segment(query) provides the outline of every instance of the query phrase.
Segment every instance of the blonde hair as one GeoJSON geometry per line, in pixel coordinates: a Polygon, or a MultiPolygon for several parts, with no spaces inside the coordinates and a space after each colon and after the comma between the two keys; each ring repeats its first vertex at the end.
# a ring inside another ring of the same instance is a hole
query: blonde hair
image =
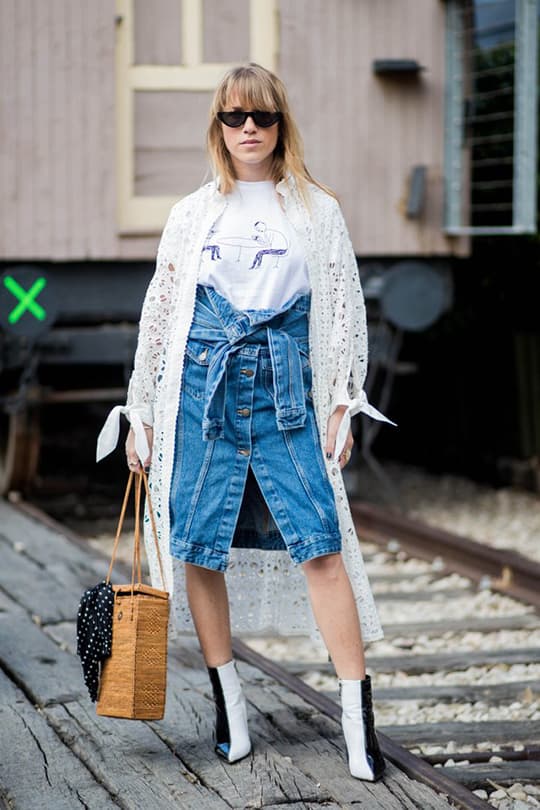
{"type": "Polygon", "coordinates": [[[331,196],[335,196],[331,190],[313,178],[304,163],[304,152],[302,138],[291,113],[286,90],[282,81],[270,71],[255,63],[250,63],[233,68],[226,73],[215,92],[209,115],[209,125],[207,133],[207,147],[213,172],[220,180],[220,191],[225,194],[229,193],[233,190],[236,178],[230,154],[226,147],[222,133],[222,124],[217,118],[217,113],[226,109],[233,94],[237,95],[240,104],[247,110],[279,111],[282,115],[279,125],[278,141],[274,151],[271,169],[271,178],[275,185],[290,173],[295,179],[302,198],[307,202],[307,183],[313,183],[331,196]]]}

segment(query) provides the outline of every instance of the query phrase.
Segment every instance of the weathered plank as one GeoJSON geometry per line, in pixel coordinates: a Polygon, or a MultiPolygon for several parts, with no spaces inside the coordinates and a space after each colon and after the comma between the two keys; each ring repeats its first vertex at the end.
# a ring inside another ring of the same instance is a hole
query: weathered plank
{"type": "MultiPolygon", "coordinates": [[[[296,796],[305,804],[338,801],[357,801],[365,787],[347,773],[343,741],[338,742],[341,749],[336,775],[336,740],[342,736],[337,724],[322,717],[317,718],[318,730],[314,735],[313,720],[309,723],[311,734],[306,734],[305,716],[314,711],[300,700],[298,713],[291,712],[291,705],[276,700],[275,690],[280,688],[265,680],[257,670],[250,671],[249,683],[254,692],[254,705],[250,705],[250,726],[255,748],[253,756],[234,766],[234,781],[228,766],[216,757],[213,751],[212,732],[214,712],[207,673],[195,645],[191,644],[179,654],[171,656],[167,713],[164,721],[151,725],[170,751],[180,757],[188,777],[199,780],[232,807],[249,807],[248,798],[255,804],[257,797],[264,797],[265,805],[289,803],[296,796]],[[284,733],[281,723],[276,729],[276,707],[297,730],[286,751],[282,751],[284,733]],[[328,771],[343,797],[333,794],[321,778],[323,771],[328,771]],[[269,706],[273,708],[271,721],[266,717],[261,698],[268,691],[269,706]],[[183,658],[191,667],[177,668],[175,658],[183,658]],[[301,761],[297,761],[299,747],[302,751],[301,761]],[[321,747],[318,757],[315,742],[321,747]],[[305,773],[306,762],[310,772],[305,773]]],[[[45,708],[46,714],[66,743],[72,747],[74,740],[84,740],[81,749],[74,749],[89,769],[114,794],[119,789],[126,807],[137,806],[126,793],[122,775],[125,771],[138,772],[137,758],[140,754],[140,739],[126,739],[124,730],[145,725],[94,717],[94,708],[86,698],[79,703],[45,708]],[[101,763],[97,753],[107,744],[113,753],[120,744],[122,753],[118,767],[122,773],[115,774],[112,762],[101,763]],[[121,724],[123,734],[110,746],[110,733],[121,724]]],[[[389,795],[381,797],[381,785],[374,794],[368,791],[368,800],[375,796],[381,810],[416,806],[407,797],[412,789],[408,779],[395,768],[395,773],[390,779],[389,795]],[[394,788],[400,795],[401,804],[392,798],[394,788]]],[[[447,807],[447,802],[430,804],[430,790],[420,785],[426,793],[422,801],[424,808],[447,807]]],[[[206,807],[201,796],[190,806],[206,807]]],[[[160,799],[152,794],[148,796],[158,808],[160,799]]],[[[145,744],[144,751],[153,750],[151,744],[145,744]]],[[[238,664],[242,672],[248,665],[238,664]]],[[[48,629],[57,630],[59,625],[48,629]]]]}
{"type": "Polygon", "coordinates": [[[74,700],[87,692],[83,682],[81,665],[78,659],[61,649],[31,620],[23,609],[13,605],[10,610],[0,615],[0,660],[4,669],[17,684],[21,685],[25,693],[30,695],[35,704],[44,705],[55,701],[68,702],[74,700]]]}
{"type": "MultiPolygon", "coordinates": [[[[517,700],[524,700],[531,701],[540,697],[540,681],[518,681],[484,686],[478,686],[474,684],[462,685],[383,687],[379,688],[375,687],[373,693],[375,702],[412,700],[419,701],[424,705],[442,703],[465,702],[473,702],[481,701],[497,706],[517,700]]],[[[337,690],[322,692],[332,699],[336,699],[337,690]]]]}
{"type": "MultiPolygon", "coordinates": [[[[55,622],[73,618],[76,613],[77,606],[71,598],[59,599],[57,591],[64,588],[63,583],[55,579],[49,570],[40,566],[24,554],[15,552],[0,534],[0,556],[2,560],[2,587],[13,600],[22,605],[33,615],[37,617],[43,622],[55,622]]],[[[80,585],[77,591],[80,597],[80,585]]]]}
{"type": "MultiPolygon", "coordinates": [[[[405,581],[403,573],[371,573],[368,568],[368,575],[371,585],[378,584],[403,584],[405,581]]],[[[441,578],[430,571],[421,571],[423,572],[407,573],[407,583],[413,582],[425,585],[429,585],[441,578]]]]}
{"type": "MultiPolygon", "coordinates": [[[[182,759],[204,784],[208,785],[224,799],[229,807],[240,808],[281,804],[296,800],[310,802],[332,801],[337,798],[315,779],[308,775],[288,756],[284,756],[274,742],[267,723],[259,724],[257,711],[250,706],[248,712],[253,748],[252,754],[244,760],[235,764],[234,779],[230,779],[229,765],[217,759],[213,749],[213,727],[215,712],[210,685],[206,671],[199,673],[194,670],[177,669],[171,662],[169,674],[167,712],[164,720],[151,725],[171,749],[180,751],[182,759]]],[[[264,691],[259,681],[258,692],[264,691]]],[[[316,752],[312,750],[312,756],[316,758],[316,752]]]]}
{"type": "Polygon", "coordinates": [[[107,809],[119,806],[105,789],[93,779],[89,772],[69,748],[62,744],[43,716],[30,704],[22,692],[0,671],[0,773],[0,784],[7,806],[29,810],[41,810],[48,807],[57,810],[73,810],[78,807],[107,809]]]}
{"type": "Polygon", "coordinates": [[[517,782],[525,783],[540,782],[540,762],[526,760],[522,761],[478,763],[468,766],[445,766],[445,772],[449,777],[458,781],[472,790],[479,788],[494,782],[503,785],[511,785],[517,782]]]}
{"type": "MultiPolygon", "coordinates": [[[[286,805],[287,810],[321,810],[321,806],[325,810],[343,810],[344,806],[343,805],[325,801],[322,803],[319,802],[315,803],[310,802],[306,803],[304,801],[291,803],[287,802],[286,805]]],[[[282,803],[275,805],[264,805],[264,810],[283,810],[284,806],[282,803]]],[[[246,810],[250,807],[246,806],[246,810]]]]}
{"type": "MultiPolygon", "coordinates": [[[[348,807],[352,803],[366,801],[366,807],[374,806],[390,810],[401,808],[430,808],[449,807],[447,801],[422,784],[410,780],[389,762],[383,782],[375,786],[368,783],[360,783],[349,776],[346,758],[346,750],[340,725],[308,705],[298,696],[271,680],[262,689],[251,685],[250,681],[244,678],[244,686],[251,704],[256,705],[261,717],[252,721],[258,730],[262,730],[262,717],[271,724],[269,731],[262,731],[284,755],[290,756],[298,767],[326,787],[336,800],[348,807]],[[336,758],[336,748],[340,754],[336,758]]],[[[245,671],[245,665],[241,665],[241,672],[245,671]]]]}
{"type": "MultiPolygon", "coordinates": [[[[484,801],[472,795],[468,789],[442,774],[438,774],[430,764],[409,752],[379,731],[378,734],[382,749],[389,761],[396,764],[409,778],[420,781],[438,794],[442,794],[452,803],[458,806],[478,810],[488,807],[484,801]]],[[[233,639],[233,649],[237,657],[251,664],[291,692],[302,697],[308,704],[336,722],[340,722],[341,713],[339,703],[331,701],[306,684],[302,684],[301,679],[285,671],[278,665],[253,650],[239,639],[233,639]]]]}
{"type": "MultiPolygon", "coordinates": [[[[300,801],[302,802],[286,803],[286,810],[307,810],[328,810],[345,810],[343,805],[325,801],[321,803],[306,802],[300,801]]],[[[264,810],[284,810],[284,804],[277,804],[275,805],[264,805],[264,810]]],[[[261,807],[261,805],[247,805],[245,810],[250,810],[250,808],[261,807]]]]}
{"type": "MultiPolygon", "coordinates": [[[[301,698],[280,685],[257,669],[239,660],[238,667],[249,705],[248,711],[251,733],[255,741],[255,756],[257,756],[262,742],[263,750],[277,751],[287,760],[292,760],[294,766],[317,783],[343,807],[365,799],[368,808],[373,801],[380,808],[415,807],[448,807],[446,801],[440,802],[439,797],[423,785],[421,796],[416,793],[417,783],[410,783],[403,773],[390,765],[384,780],[385,790],[380,782],[372,794],[370,785],[366,801],[365,792],[368,786],[353,779],[348,772],[344,742],[339,724],[320,713],[301,698]],[[411,801],[418,798],[418,804],[406,804],[402,793],[411,801]],[[397,791],[403,804],[397,803],[393,796],[397,791]]],[[[186,642],[185,646],[174,649],[172,659],[187,662],[176,675],[194,691],[202,691],[209,699],[210,693],[208,678],[198,651],[192,643],[186,642]]],[[[162,733],[162,722],[158,732],[162,733]]]]}
{"type": "MultiPolygon", "coordinates": [[[[6,541],[22,549],[24,553],[44,567],[54,569],[57,564],[69,563],[78,572],[88,572],[101,579],[105,574],[108,566],[105,558],[84,545],[84,541],[74,543],[74,538],[68,537],[69,529],[64,536],[58,529],[43,523],[4,501],[0,499],[0,518],[1,534],[6,541]]],[[[77,581],[78,588],[83,584],[84,577],[77,581]]]]}
{"type": "Polygon", "coordinates": [[[8,611],[12,609],[14,604],[12,599],[0,589],[0,616],[8,611]]]}
{"type": "MultiPolygon", "coordinates": [[[[467,669],[473,666],[491,665],[500,663],[510,665],[521,663],[527,664],[540,662],[540,648],[517,648],[516,649],[468,651],[427,655],[414,654],[399,656],[373,656],[367,651],[366,659],[368,670],[375,672],[391,672],[400,671],[412,675],[426,673],[467,669]]],[[[331,663],[319,661],[282,661],[281,666],[295,674],[300,674],[316,670],[327,673],[334,673],[334,668],[331,663]]]]}
{"type": "Polygon", "coordinates": [[[393,656],[370,656],[368,651],[367,658],[368,668],[376,672],[382,672],[403,671],[412,674],[468,669],[473,666],[501,664],[511,665],[523,663],[527,664],[540,662],[540,648],[516,648],[514,649],[462,651],[429,655],[393,656]]]}
{"type": "Polygon", "coordinates": [[[455,721],[457,722],[441,722],[434,724],[416,724],[380,726],[379,729],[401,745],[413,747],[420,743],[436,743],[443,744],[454,740],[460,745],[481,742],[497,742],[510,743],[515,741],[520,742],[536,743],[540,741],[540,721],[481,721],[468,723],[455,721]]]}
{"type": "Polygon", "coordinates": [[[375,594],[377,602],[403,601],[404,602],[424,602],[435,603],[449,600],[458,599],[471,594],[476,593],[476,589],[469,587],[464,587],[460,588],[443,588],[430,590],[400,591],[391,591],[377,590],[375,594]]]}
{"type": "Polygon", "coordinates": [[[386,640],[398,637],[415,639],[419,636],[441,635],[450,632],[489,632],[503,630],[535,629],[540,627],[540,616],[533,612],[509,616],[481,617],[472,616],[464,619],[412,623],[408,622],[385,624],[383,628],[386,640]]]}
{"type": "Polygon", "coordinates": [[[75,621],[66,621],[42,626],[43,632],[55,642],[61,649],[69,652],[73,655],[76,655],[76,625],[75,621]]]}
{"type": "Polygon", "coordinates": [[[105,577],[108,569],[108,560],[80,543],[71,542],[71,538],[64,536],[54,529],[39,522],[18,509],[0,500],[0,545],[9,563],[2,575],[3,587],[31,613],[38,616],[43,623],[73,619],[76,615],[81,595],[86,588],[94,586],[105,577]],[[32,581],[32,588],[27,586],[32,581]]]}
{"type": "MultiPolygon", "coordinates": [[[[121,806],[126,810],[138,810],[142,807],[170,810],[171,807],[198,808],[202,810],[220,810],[229,806],[220,796],[207,785],[202,784],[198,776],[185,764],[181,750],[171,751],[146,723],[100,717],[96,715],[94,706],[88,699],[66,705],[56,705],[45,708],[44,713],[62,741],[76,754],[92,774],[112,795],[121,797],[121,806]]],[[[181,718],[177,718],[177,727],[181,726],[181,718]]]]}

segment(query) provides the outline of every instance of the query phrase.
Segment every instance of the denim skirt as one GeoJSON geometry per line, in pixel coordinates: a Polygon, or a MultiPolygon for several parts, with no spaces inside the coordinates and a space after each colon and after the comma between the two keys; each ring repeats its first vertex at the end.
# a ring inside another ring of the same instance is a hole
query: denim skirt
{"type": "Polygon", "coordinates": [[[312,558],[341,551],[341,539],[334,495],[325,467],[312,400],[308,335],[310,294],[297,294],[278,310],[237,310],[213,288],[198,284],[195,311],[188,338],[176,427],[174,461],[170,501],[171,553],[175,558],[221,572],[228,566],[231,547],[289,551],[293,563],[300,564],[312,558]]]}

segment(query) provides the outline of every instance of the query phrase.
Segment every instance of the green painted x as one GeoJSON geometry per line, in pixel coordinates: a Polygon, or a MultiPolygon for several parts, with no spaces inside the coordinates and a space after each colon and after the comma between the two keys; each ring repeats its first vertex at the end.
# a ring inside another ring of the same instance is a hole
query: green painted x
{"type": "Polygon", "coordinates": [[[37,279],[29,290],[27,291],[14,279],[10,276],[4,277],[4,286],[20,301],[17,305],[11,312],[8,317],[9,324],[13,324],[19,321],[26,309],[38,320],[43,321],[46,317],[46,310],[34,300],[44,288],[47,282],[45,278],[41,277],[37,279]]]}

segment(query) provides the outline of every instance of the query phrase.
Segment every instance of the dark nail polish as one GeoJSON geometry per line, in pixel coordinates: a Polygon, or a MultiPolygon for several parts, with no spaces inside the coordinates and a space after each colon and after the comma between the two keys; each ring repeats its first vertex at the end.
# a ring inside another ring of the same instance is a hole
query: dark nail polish
{"type": "Polygon", "coordinates": [[[331,460],[332,456],[331,452],[326,452],[326,458],[331,460]]]}

